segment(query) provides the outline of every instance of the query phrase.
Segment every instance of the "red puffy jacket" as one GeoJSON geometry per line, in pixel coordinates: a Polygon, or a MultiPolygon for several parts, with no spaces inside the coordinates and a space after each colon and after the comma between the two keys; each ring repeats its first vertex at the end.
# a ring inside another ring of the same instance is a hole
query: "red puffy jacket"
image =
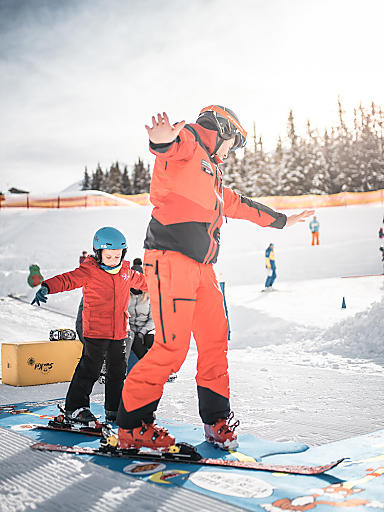
{"type": "Polygon", "coordinates": [[[128,331],[128,306],[131,287],[147,291],[147,287],[144,275],[131,269],[128,261],[123,261],[120,271],[116,274],[111,274],[101,269],[93,257],[88,256],[84,262],[76,269],[56,276],[45,281],[41,284],[47,286],[50,294],[71,290],[82,287],[83,291],[83,336],[91,338],[114,339],[123,339],[127,337],[128,331]]]}

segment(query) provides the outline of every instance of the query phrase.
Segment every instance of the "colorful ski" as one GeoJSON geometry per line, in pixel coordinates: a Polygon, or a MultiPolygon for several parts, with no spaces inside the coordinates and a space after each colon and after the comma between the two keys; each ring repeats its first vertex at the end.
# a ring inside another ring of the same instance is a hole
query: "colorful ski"
{"type": "Polygon", "coordinates": [[[334,462],[323,465],[285,465],[259,462],[231,460],[215,458],[204,458],[198,453],[194,447],[185,443],[178,443],[174,448],[179,451],[161,452],[146,450],[123,450],[102,446],[98,448],[75,446],[65,446],[54,444],[43,443],[39,442],[32,445],[31,448],[36,450],[58,452],[72,453],[78,455],[96,455],[109,457],[124,458],[135,460],[143,460],[192,464],[206,466],[217,466],[262,471],[286,473],[306,475],[316,475],[324,473],[330,470],[342,462],[345,459],[340,459],[334,462]]]}
{"type": "Polygon", "coordinates": [[[103,424],[101,428],[94,427],[96,428],[86,426],[79,424],[62,423],[52,420],[45,424],[27,424],[23,426],[26,430],[50,430],[62,432],[67,432],[76,433],[94,436],[99,437],[103,437],[103,429],[108,427],[103,424]]]}

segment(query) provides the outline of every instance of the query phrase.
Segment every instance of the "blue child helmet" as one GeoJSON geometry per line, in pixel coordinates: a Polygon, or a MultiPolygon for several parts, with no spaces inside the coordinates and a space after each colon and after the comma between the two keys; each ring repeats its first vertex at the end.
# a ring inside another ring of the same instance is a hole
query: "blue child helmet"
{"type": "Polygon", "coordinates": [[[121,232],[115,228],[111,227],[103,227],[98,230],[95,234],[93,240],[93,246],[94,250],[105,249],[127,249],[127,245],[125,236],[121,232]]]}

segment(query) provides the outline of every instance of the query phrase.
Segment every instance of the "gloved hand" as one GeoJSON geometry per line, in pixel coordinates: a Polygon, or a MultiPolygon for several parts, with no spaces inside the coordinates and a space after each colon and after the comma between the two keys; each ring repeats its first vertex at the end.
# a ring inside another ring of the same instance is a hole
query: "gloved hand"
{"type": "Polygon", "coordinates": [[[46,303],[48,299],[47,296],[49,292],[48,288],[47,287],[43,285],[37,292],[35,296],[35,297],[31,303],[32,305],[36,303],[39,307],[40,306],[40,302],[46,303]]]}
{"type": "Polygon", "coordinates": [[[144,334],[140,332],[139,332],[135,334],[135,340],[136,340],[140,343],[144,345],[144,334]]]}

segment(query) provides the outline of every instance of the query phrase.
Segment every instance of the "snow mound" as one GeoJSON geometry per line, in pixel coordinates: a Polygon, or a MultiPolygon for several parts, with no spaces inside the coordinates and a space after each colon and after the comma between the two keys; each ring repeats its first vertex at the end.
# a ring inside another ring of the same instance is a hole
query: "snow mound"
{"type": "Polygon", "coordinates": [[[384,361],[384,346],[383,342],[384,324],[384,318],[383,314],[384,306],[384,298],[380,302],[375,303],[365,311],[359,312],[353,317],[345,320],[327,329],[317,343],[317,351],[325,350],[332,353],[347,357],[356,357],[376,360],[378,362],[384,361]]]}
{"type": "Polygon", "coordinates": [[[80,180],[76,182],[67,187],[60,192],[63,193],[67,193],[78,192],[82,191],[83,180],[80,180]]]}

